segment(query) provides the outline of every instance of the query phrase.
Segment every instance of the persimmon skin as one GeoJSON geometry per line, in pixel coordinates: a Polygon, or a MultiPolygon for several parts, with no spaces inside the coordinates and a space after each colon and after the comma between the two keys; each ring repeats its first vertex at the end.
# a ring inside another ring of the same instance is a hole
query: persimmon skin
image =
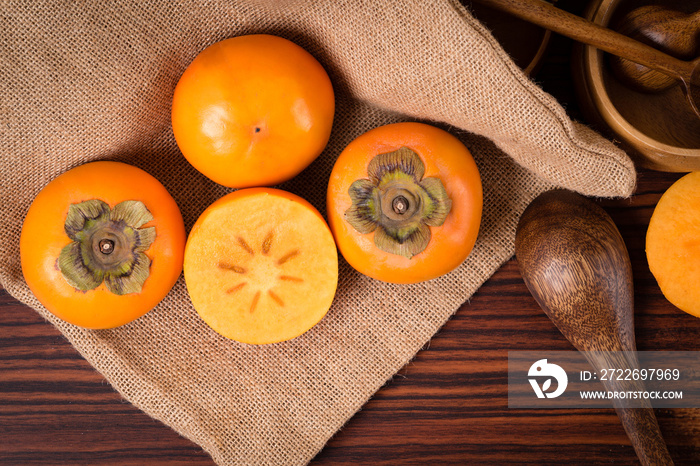
{"type": "Polygon", "coordinates": [[[275,185],[294,177],[319,156],[329,140],[335,109],[334,93],[330,79],[320,63],[300,46],[280,37],[262,34],[235,37],[213,44],[201,52],[184,72],[175,89],[172,107],[172,125],[175,138],[183,154],[196,169],[217,183],[234,188],[275,185]]]}
{"type": "Polygon", "coordinates": [[[387,125],[368,131],[351,142],[340,155],[332,171],[329,183],[327,198],[328,220],[340,252],[351,266],[361,273],[381,281],[403,284],[416,283],[436,278],[455,269],[468,257],[476,241],[481,221],[483,198],[481,181],[478,169],[468,149],[454,136],[438,128],[422,123],[407,122],[387,125]],[[343,217],[352,204],[348,191],[355,179],[368,178],[367,169],[370,161],[377,155],[394,151],[405,146],[416,152],[425,164],[425,177],[438,177],[443,183],[452,204],[451,210],[442,226],[431,228],[431,240],[424,251],[410,258],[382,251],[374,244],[374,233],[360,234],[343,217]]]}
{"type": "Polygon", "coordinates": [[[114,328],[128,323],[147,313],[165,297],[181,274],[186,234],[182,217],[177,204],[162,184],[148,173],[136,167],[118,162],[100,161],[81,165],[62,174],[53,180],[36,196],[25,217],[20,238],[20,250],[22,270],[28,286],[39,301],[58,318],[78,326],[94,329],[114,328]],[[63,247],[71,242],[64,229],[69,206],[92,199],[101,199],[112,207],[125,200],[141,200],[154,217],[142,227],[156,227],[156,239],[145,254],[151,259],[150,274],[139,293],[116,295],[107,290],[105,283],[90,291],[79,291],[72,287],[63,276],[57,265],[57,261],[63,247]]]}

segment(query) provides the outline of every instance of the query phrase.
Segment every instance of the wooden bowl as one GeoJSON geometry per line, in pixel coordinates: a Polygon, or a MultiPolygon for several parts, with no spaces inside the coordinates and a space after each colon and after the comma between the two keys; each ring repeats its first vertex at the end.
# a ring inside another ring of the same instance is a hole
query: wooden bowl
{"type": "MultiPolygon", "coordinates": [[[[684,94],[680,83],[665,91],[655,94],[638,92],[621,83],[613,74],[609,65],[609,55],[593,47],[580,45],[573,61],[576,90],[584,115],[593,123],[608,131],[635,160],[641,166],[661,171],[684,172],[700,170],[700,120],[693,112],[684,94]]],[[[668,7],[689,13],[700,8],[700,0],[665,0],[649,1],[627,0],[593,0],[586,13],[588,19],[604,26],[614,24],[632,9],[649,4],[662,4],[668,7]]]]}
{"type": "MultiPolygon", "coordinates": [[[[474,17],[486,26],[513,60],[526,74],[533,76],[537,73],[550,39],[551,32],[538,26],[515,17],[511,15],[489,7],[483,4],[475,2],[469,3],[463,0],[461,1],[469,8],[474,17]]],[[[550,0],[551,4],[557,0],[550,0]]]]}

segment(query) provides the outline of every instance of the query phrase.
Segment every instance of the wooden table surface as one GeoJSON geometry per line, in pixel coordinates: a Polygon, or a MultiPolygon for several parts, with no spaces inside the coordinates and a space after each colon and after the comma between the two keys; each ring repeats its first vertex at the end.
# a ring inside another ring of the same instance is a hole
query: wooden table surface
{"type": "MultiPolygon", "coordinates": [[[[583,464],[598,463],[637,464],[636,457],[613,409],[519,410],[507,408],[507,352],[519,350],[569,350],[573,349],[534,302],[521,279],[515,259],[506,263],[456,314],[421,353],[390,382],[329,442],[311,464],[393,464],[550,463],[583,464]]],[[[200,448],[125,402],[49,323],[0,289],[0,464],[213,464],[200,448]]],[[[631,199],[599,202],[614,218],[628,246],[634,270],[636,310],[635,321],[638,350],[700,350],[700,319],[681,312],[665,300],[648,269],[644,251],[644,240],[649,217],[662,192],[681,175],[641,170],[636,195],[631,199]]],[[[662,431],[676,464],[700,464],[700,409],[662,409],[656,411],[662,431]]],[[[572,117],[580,119],[569,76],[570,40],[555,36],[537,81],[564,104],[572,117]]],[[[560,0],[559,5],[576,12],[582,2],[560,0]]]]}

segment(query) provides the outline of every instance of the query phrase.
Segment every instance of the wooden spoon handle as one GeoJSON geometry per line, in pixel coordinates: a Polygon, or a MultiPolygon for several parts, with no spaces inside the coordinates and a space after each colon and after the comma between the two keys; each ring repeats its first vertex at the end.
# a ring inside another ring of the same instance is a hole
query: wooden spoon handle
{"type": "Polygon", "coordinates": [[[674,465],[666,445],[661,435],[657,420],[652,407],[646,408],[617,408],[616,411],[642,465],[674,465]]]}
{"type": "MultiPolygon", "coordinates": [[[[661,433],[656,417],[649,400],[641,399],[641,408],[626,408],[620,407],[623,402],[619,400],[614,400],[613,404],[624,428],[642,465],[672,465],[673,462],[661,433]]],[[[639,363],[633,346],[622,352],[592,351],[584,353],[592,367],[600,374],[604,368],[613,368],[617,370],[632,369],[639,370],[639,363]]],[[[644,381],[622,378],[606,378],[601,380],[606,391],[625,392],[639,392],[645,390],[644,381]]]]}
{"type": "Polygon", "coordinates": [[[677,59],[647,45],[587,20],[557,8],[543,0],[475,0],[478,2],[508,13],[514,16],[565,36],[643,65],[674,77],[685,82],[690,82],[695,63],[677,59]]]}

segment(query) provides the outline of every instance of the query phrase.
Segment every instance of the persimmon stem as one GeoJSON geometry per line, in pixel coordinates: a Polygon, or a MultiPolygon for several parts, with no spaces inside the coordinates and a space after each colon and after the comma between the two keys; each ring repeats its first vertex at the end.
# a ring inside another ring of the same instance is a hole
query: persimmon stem
{"type": "Polygon", "coordinates": [[[102,239],[99,243],[99,249],[102,254],[108,255],[113,253],[115,244],[113,240],[107,239],[102,239]]]}
{"type": "Polygon", "coordinates": [[[407,198],[403,196],[398,196],[392,200],[392,208],[395,213],[401,215],[407,211],[409,207],[409,202],[407,198]]]}

